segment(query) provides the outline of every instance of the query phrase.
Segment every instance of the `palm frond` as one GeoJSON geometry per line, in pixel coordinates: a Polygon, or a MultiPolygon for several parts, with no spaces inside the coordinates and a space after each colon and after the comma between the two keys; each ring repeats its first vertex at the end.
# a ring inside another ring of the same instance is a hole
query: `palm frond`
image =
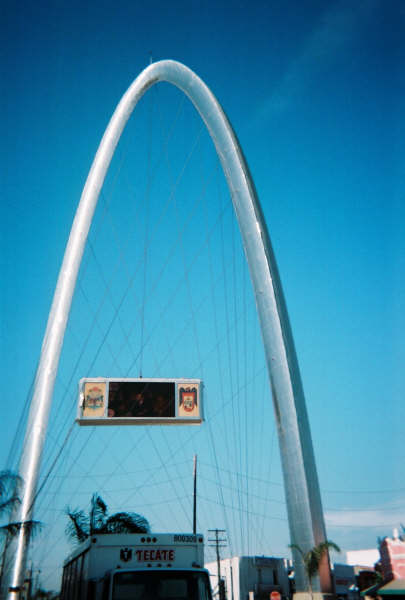
{"type": "Polygon", "coordinates": [[[65,529],[65,532],[69,539],[79,543],[83,542],[90,535],[89,519],[85,513],[81,510],[76,509],[74,510],[67,508],[66,513],[69,518],[68,524],[65,529]]]}
{"type": "Polygon", "coordinates": [[[12,522],[7,524],[0,527],[0,531],[5,534],[8,534],[12,537],[16,536],[21,529],[23,528],[27,531],[28,539],[34,538],[36,534],[40,532],[42,528],[42,523],[38,521],[32,520],[22,522],[12,522]]]}
{"type": "Polygon", "coordinates": [[[298,551],[303,559],[304,557],[304,553],[300,546],[296,544],[290,544],[287,546],[291,549],[294,549],[298,551]]]}
{"type": "Polygon", "coordinates": [[[333,542],[328,540],[319,544],[313,549],[319,561],[321,559],[325,552],[330,551],[328,550],[333,550],[339,553],[341,551],[338,545],[333,542]]]}
{"type": "Polygon", "coordinates": [[[325,553],[331,549],[335,550],[336,552],[340,552],[340,548],[332,541],[327,540],[322,542],[305,553],[299,545],[295,544],[290,544],[289,547],[298,551],[301,557],[309,583],[311,589],[311,581],[318,571],[320,563],[325,553]]]}
{"type": "Polygon", "coordinates": [[[12,491],[13,496],[18,494],[18,489],[21,483],[21,477],[17,474],[9,470],[0,471],[0,501],[6,496],[12,491]]]}
{"type": "Polygon", "coordinates": [[[14,507],[19,504],[21,504],[21,501],[19,497],[15,494],[13,496],[8,498],[1,502],[0,503],[0,516],[2,516],[6,514],[9,514],[14,507]]]}
{"type": "Polygon", "coordinates": [[[68,537],[74,541],[79,542],[83,541],[93,534],[126,533],[150,533],[150,527],[149,522],[143,516],[133,512],[122,512],[116,513],[108,517],[108,511],[107,506],[102,498],[95,492],[91,499],[89,516],[85,512],[77,509],[73,510],[67,508],[66,513],[70,519],[65,530],[68,537]]]}
{"type": "Polygon", "coordinates": [[[107,506],[102,498],[96,493],[94,493],[91,500],[90,519],[90,534],[96,533],[103,529],[105,524],[108,511],[107,506]]]}
{"type": "Polygon", "coordinates": [[[146,533],[150,532],[150,526],[147,520],[137,513],[119,512],[108,518],[105,524],[105,533],[146,533]]]}
{"type": "Polygon", "coordinates": [[[134,525],[138,528],[138,532],[141,533],[149,533],[151,532],[151,528],[149,523],[147,519],[141,515],[137,513],[133,513],[129,512],[130,513],[127,513],[131,519],[134,525]]]}
{"type": "Polygon", "coordinates": [[[22,524],[27,531],[28,533],[28,538],[30,539],[34,539],[36,535],[40,533],[42,531],[43,525],[40,521],[34,520],[31,520],[27,521],[22,524]]]}

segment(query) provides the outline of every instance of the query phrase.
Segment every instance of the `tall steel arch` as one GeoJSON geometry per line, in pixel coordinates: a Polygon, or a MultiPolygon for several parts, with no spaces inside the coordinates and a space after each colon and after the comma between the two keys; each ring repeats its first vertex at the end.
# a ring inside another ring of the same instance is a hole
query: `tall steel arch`
{"type": "MultiPolygon", "coordinates": [[[[288,316],[275,259],[266,226],[250,172],[235,134],[219,103],[204,82],[187,67],[175,61],[165,60],[149,65],[135,80],[121,99],[104,134],[87,179],[74,220],[58,280],[45,334],[28,421],[20,470],[25,486],[19,517],[21,521],[29,520],[32,514],[42,453],[61,348],[79,268],[92,218],[104,179],[120,136],[139,99],[151,86],[160,81],[166,81],[176,86],[188,96],[201,116],[212,138],[227,180],[240,229],[254,289],[272,392],[282,460],[291,542],[299,545],[304,551],[325,540],[325,529],[317,474],[303,390],[288,316]]],[[[22,529],[13,549],[14,558],[9,583],[10,587],[9,598],[14,598],[24,571],[27,537],[22,529]]],[[[325,564],[315,588],[325,593],[332,592],[329,564],[325,564]]],[[[295,556],[296,591],[305,591],[307,587],[306,577],[299,558],[295,556]]]]}

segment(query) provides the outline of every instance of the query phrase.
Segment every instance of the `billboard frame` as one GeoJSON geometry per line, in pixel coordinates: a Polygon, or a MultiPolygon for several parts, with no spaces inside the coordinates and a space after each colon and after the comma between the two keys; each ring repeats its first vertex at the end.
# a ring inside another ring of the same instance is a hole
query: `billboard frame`
{"type": "Polygon", "coordinates": [[[81,378],[79,382],[79,399],[77,411],[76,422],[82,426],[98,426],[102,425],[111,426],[133,425],[137,426],[144,425],[197,425],[202,423],[204,419],[202,398],[203,396],[203,383],[201,379],[172,378],[132,378],[100,377],[89,377],[87,378],[81,378]],[[163,383],[174,384],[174,416],[147,416],[143,417],[129,416],[108,416],[109,404],[109,389],[111,383],[132,383],[142,383],[146,386],[150,383],[163,383]],[[94,417],[87,417],[83,416],[85,396],[85,384],[105,385],[104,399],[100,400],[102,411],[102,415],[94,417]],[[197,398],[198,415],[188,416],[179,412],[179,403],[182,387],[196,387],[197,398]]]}

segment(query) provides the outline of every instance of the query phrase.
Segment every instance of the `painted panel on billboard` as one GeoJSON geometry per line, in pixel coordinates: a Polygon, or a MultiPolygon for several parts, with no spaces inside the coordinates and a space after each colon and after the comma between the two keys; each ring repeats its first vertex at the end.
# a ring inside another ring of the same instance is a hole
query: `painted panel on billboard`
{"type": "Polygon", "coordinates": [[[187,386],[178,385],[178,415],[184,417],[200,417],[199,406],[199,384],[194,384],[187,386]]]}
{"type": "Polygon", "coordinates": [[[105,413],[106,401],[106,382],[87,382],[84,386],[83,413],[83,417],[92,418],[103,417],[105,413]]]}

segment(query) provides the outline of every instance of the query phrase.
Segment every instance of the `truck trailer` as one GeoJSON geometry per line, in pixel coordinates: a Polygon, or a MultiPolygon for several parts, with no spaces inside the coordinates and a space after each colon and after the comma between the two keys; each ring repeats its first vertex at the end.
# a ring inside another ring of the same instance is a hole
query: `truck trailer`
{"type": "Polygon", "coordinates": [[[204,545],[203,536],[199,534],[103,534],[91,536],[76,549],[64,562],[60,600],[212,600],[208,571],[204,567],[204,545]]]}

